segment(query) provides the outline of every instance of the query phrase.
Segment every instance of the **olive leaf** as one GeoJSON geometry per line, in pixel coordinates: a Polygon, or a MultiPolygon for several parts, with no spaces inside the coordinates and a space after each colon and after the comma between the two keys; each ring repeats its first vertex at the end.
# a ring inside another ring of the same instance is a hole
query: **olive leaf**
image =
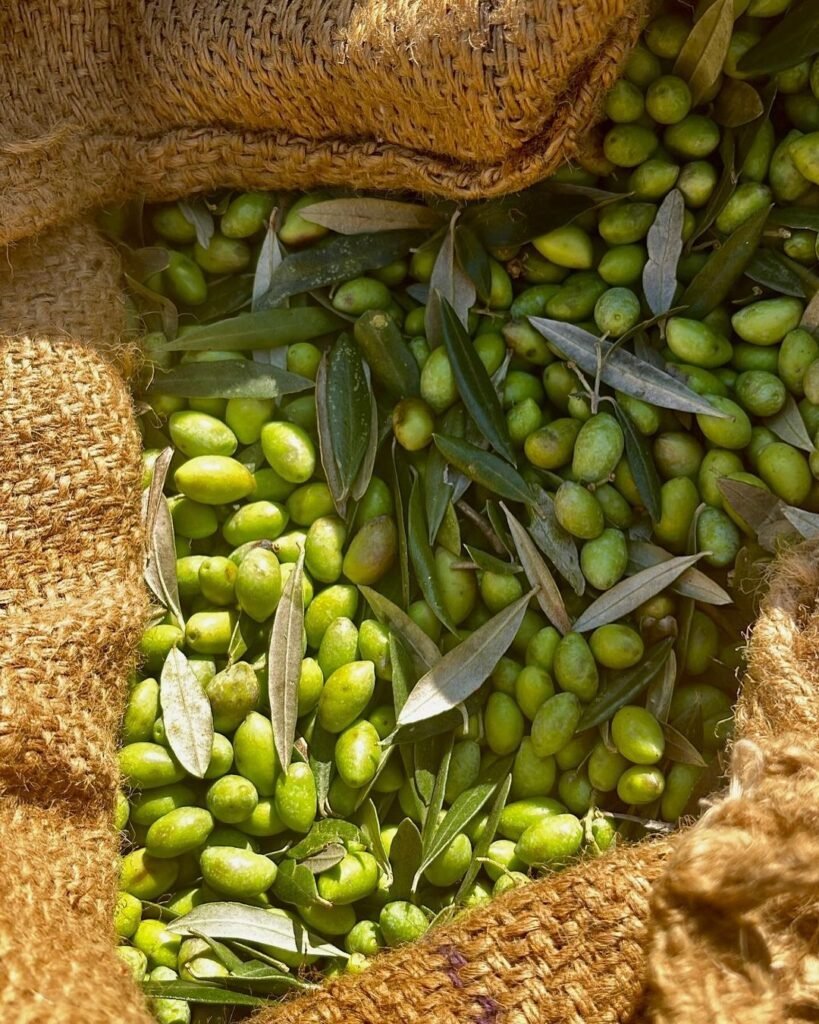
{"type": "Polygon", "coordinates": [[[736,189],[738,182],[738,174],[736,168],[736,140],[734,130],[725,129],[720,140],[718,153],[722,169],[716,186],[711,193],[705,207],[697,221],[696,229],[688,241],[688,249],[692,249],[694,245],[711,227],[736,189]]]}
{"type": "Polygon", "coordinates": [[[792,395],[788,393],[782,409],[776,414],[763,420],[766,427],[782,440],[795,447],[810,452],[814,451],[814,445],[810,437],[798,406],[792,395]]]}
{"type": "Polygon", "coordinates": [[[401,638],[413,659],[423,672],[430,669],[441,659],[441,654],[436,644],[405,612],[386,597],[368,586],[360,585],[359,589],[376,616],[401,638]]]}
{"type": "Polygon", "coordinates": [[[536,591],[532,590],[499,612],[447,654],[418,681],[398,715],[396,725],[401,726],[422,721],[454,708],[479,688],[508,649],[520,626],[529,601],[536,591]]]}
{"type": "Polygon", "coordinates": [[[772,227],[779,226],[797,230],[810,230],[819,233],[819,209],[808,207],[789,206],[787,207],[774,207],[768,219],[768,225],[772,227]]]}
{"type": "Polygon", "coordinates": [[[461,211],[456,210],[453,214],[436,257],[429,283],[429,297],[426,304],[425,319],[425,332],[431,346],[436,347],[441,340],[443,329],[441,304],[433,300],[436,294],[447,301],[451,306],[458,321],[466,328],[469,311],[476,301],[476,290],[471,280],[462,269],[456,257],[454,237],[455,226],[461,211]]]}
{"type": "Polygon", "coordinates": [[[168,652],[160,677],[160,702],[165,730],[170,749],[183,768],[195,778],[203,778],[210,762],[214,732],[211,705],[199,679],[190,667],[188,660],[182,651],[175,647],[168,652]]]}
{"type": "Polygon", "coordinates": [[[378,865],[384,884],[388,887],[392,885],[393,877],[393,871],[382,840],[379,816],[375,805],[371,799],[367,798],[362,805],[359,816],[361,831],[378,865]]]}
{"type": "Polygon", "coordinates": [[[539,548],[549,559],[563,578],[569,583],[575,593],[580,597],[585,592],[586,582],[581,569],[577,547],[571,535],[558,523],[554,509],[554,498],[541,488],[535,488],[536,502],[530,507],[529,534],[539,548]]]}
{"type": "Polygon", "coordinates": [[[157,981],[146,979],[142,981],[140,989],[145,996],[152,999],[172,999],[197,1004],[207,1005],[261,1007],[270,1004],[267,999],[236,991],[229,988],[203,982],[183,980],[157,981]]]}
{"type": "Polygon", "coordinates": [[[719,418],[726,418],[727,414],[722,413],[676,378],[652,365],[639,359],[632,353],[592,334],[573,324],[531,316],[528,321],[569,360],[575,363],[583,372],[594,376],[599,371],[601,379],[612,388],[660,407],[684,412],[703,413],[719,418]]]}
{"type": "Polygon", "coordinates": [[[169,446],[157,456],[153,469],[151,484],[143,496],[143,518],[146,540],[146,555],[144,569],[145,582],[164,607],[172,612],[181,625],[184,621],[179,596],[176,571],[176,553],[172,518],[163,491],[166,478],[173,455],[173,449],[169,446]]]}
{"type": "Polygon", "coordinates": [[[506,517],[512,537],[525,573],[530,583],[536,591],[536,597],[542,610],[552,624],[564,635],[572,630],[572,625],[561,594],[552,574],[527,531],[502,501],[500,506],[506,517]]]}
{"type": "Polygon", "coordinates": [[[615,413],[624,435],[626,459],[641,500],[653,523],[657,522],[661,515],[661,483],[651,449],[647,440],[637,429],[633,421],[619,404],[615,404],[615,413]]]}
{"type": "Polygon", "coordinates": [[[542,182],[524,191],[468,207],[461,218],[461,223],[467,225],[488,249],[520,245],[538,236],[568,223],[580,214],[596,205],[606,193],[561,190],[561,199],[557,203],[553,198],[557,189],[542,182]]]}
{"type": "Polygon", "coordinates": [[[527,483],[514,467],[499,457],[459,438],[437,434],[433,434],[434,443],[446,460],[469,479],[482,485],[493,493],[512,501],[528,503],[533,502],[533,492],[527,483]]]}
{"type": "Polygon", "coordinates": [[[169,264],[169,256],[168,249],[163,246],[146,246],[134,249],[123,243],[118,246],[125,273],[143,284],[148,278],[165,270],[169,264]]]}
{"type": "Polygon", "coordinates": [[[781,517],[782,502],[766,488],[740,481],[724,478],[717,481],[718,488],[724,499],[739,516],[757,533],[781,517]]]}
{"type": "Polygon", "coordinates": [[[669,654],[661,672],[652,680],[647,689],[645,707],[660,723],[665,723],[667,720],[676,683],[677,671],[677,660],[673,649],[669,654]]]}
{"type": "Polygon", "coordinates": [[[324,848],[300,862],[299,866],[305,868],[314,875],[319,874],[333,867],[343,859],[347,852],[345,847],[340,843],[329,843],[324,848]]]}
{"type": "Polygon", "coordinates": [[[443,806],[454,744],[454,733],[450,733],[434,741],[416,745],[416,767],[414,780],[416,790],[423,803],[422,846],[426,845],[438,824],[443,806]],[[429,777],[432,783],[428,793],[424,787],[420,765],[423,759],[419,755],[419,749],[422,745],[428,751],[434,751],[436,755],[430,767],[429,777]]]}
{"type": "Polygon", "coordinates": [[[208,295],[204,303],[186,310],[186,315],[192,316],[198,324],[206,324],[216,320],[222,320],[244,308],[251,302],[254,274],[237,274],[224,277],[208,283],[208,295]]]}
{"type": "Polygon", "coordinates": [[[707,767],[707,763],[694,745],[680,732],[667,721],[663,721],[662,726],[665,739],[665,754],[671,761],[702,767],[707,767]]]}
{"type": "Polygon", "coordinates": [[[298,861],[314,855],[331,843],[339,843],[343,844],[360,842],[360,833],[358,828],[354,823],[343,820],[327,819],[313,824],[306,836],[287,851],[287,858],[298,861]]]}
{"type": "Polygon", "coordinates": [[[656,317],[667,312],[672,306],[677,285],[677,267],[683,245],[682,234],[685,206],[682,194],[678,189],[673,189],[667,195],[660,206],[647,236],[647,247],[648,259],[643,270],[642,283],[647,304],[656,317]]]}
{"type": "Polygon", "coordinates": [[[400,598],[404,608],[409,606],[410,596],[409,543],[407,520],[403,495],[407,493],[408,486],[406,466],[398,458],[399,447],[396,439],[393,440],[389,465],[391,489],[393,497],[394,515],[397,533],[398,561],[400,584],[400,598]]]}
{"type": "Polygon", "coordinates": [[[280,347],[310,340],[343,327],[344,321],[333,312],[321,306],[304,306],[292,308],[272,308],[243,313],[225,320],[189,328],[174,341],[164,346],[164,351],[201,351],[214,350],[243,352],[248,349],[263,349],[280,347]]]}
{"type": "Polygon", "coordinates": [[[804,539],[813,539],[819,536],[819,514],[806,511],[806,510],[791,506],[785,506],[782,510],[782,514],[804,539]]]}
{"type": "Polygon", "coordinates": [[[632,576],[622,579],[588,606],[575,622],[574,631],[583,633],[623,618],[640,605],[665,589],[687,569],[703,556],[701,552],[697,554],[678,556],[645,569],[632,576]]]}
{"type": "MultiPolygon", "coordinates": [[[[455,799],[442,820],[430,833],[422,848],[422,858],[413,880],[413,890],[417,887],[423,872],[430,864],[479,813],[498,788],[498,780],[479,783],[463,792],[455,799]]],[[[504,775],[508,775],[512,764],[507,760],[507,769],[504,775]]]]}
{"type": "Polygon", "coordinates": [[[802,315],[799,325],[813,333],[819,328],[819,289],[817,289],[808,302],[802,315]]]}
{"type": "Polygon", "coordinates": [[[365,358],[376,381],[394,398],[402,398],[419,394],[420,374],[417,362],[405,342],[398,326],[391,316],[381,310],[368,310],[359,317],[353,328],[354,337],[365,358]]]}
{"type": "MultiPolygon", "coordinates": [[[[702,603],[714,605],[726,605],[734,603],[732,597],[709,576],[692,566],[681,573],[679,577],[669,585],[669,589],[683,596],[692,598],[702,603]]],[[[658,564],[672,560],[673,556],[663,548],[645,541],[630,541],[628,552],[629,561],[626,571],[633,574],[658,564]]]]}
{"type": "Polygon", "coordinates": [[[514,562],[504,560],[471,545],[465,544],[464,547],[475,566],[482,571],[502,575],[513,575],[523,571],[522,566],[514,562]]]}
{"type": "Polygon", "coordinates": [[[273,275],[269,291],[259,299],[258,308],[263,310],[274,307],[284,298],[352,279],[370,270],[381,268],[402,257],[426,239],[427,230],[404,229],[360,234],[352,236],[334,235],[310,247],[286,256],[273,275]]]}
{"type": "Polygon", "coordinates": [[[693,105],[699,105],[720,76],[729,48],[734,22],[734,0],[716,0],[707,9],[692,28],[677,57],[673,72],[687,81],[691,92],[693,105]]]}
{"type": "Polygon", "coordinates": [[[483,436],[508,462],[514,463],[515,457],[508,431],[507,421],[495,388],[485,367],[478,355],[467,332],[449,301],[436,290],[432,290],[429,307],[438,303],[440,308],[436,314],[439,318],[443,343],[448,355],[457,388],[464,405],[483,436]]]}
{"type": "Polygon", "coordinates": [[[596,726],[610,719],[619,708],[634,701],[652,681],[662,669],[668,658],[674,643],[673,637],[667,637],[649,649],[643,661],[633,668],[619,672],[611,678],[586,707],[576,729],[576,734],[596,726]]]}
{"type": "Polygon", "coordinates": [[[316,410],[321,461],[334,502],[340,516],[345,517],[347,503],[369,449],[372,432],[372,414],[374,399],[361,354],[347,334],[341,334],[335,344],[322,358],[316,380],[316,410]]]}
{"type": "Polygon", "coordinates": [[[298,559],[284,586],[276,611],[270,634],[267,659],[268,689],[275,750],[283,771],[286,772],[291,760],[298,713],[298,693],[302,662],[304,621],[303,581],[304,549],[299,552],[298,559]]]}
{"type": "Polygon", "coordinates": [[[130,291],[140,300],[138,304],[141,311],[145,314],[156,313],[160,318],[162,332],[169,338],[175,338],[178,330],[179,322],[179,314],[176,306],[169,298],[154,291],[126,272],[124,278],[130,291]]]}
{"type": "Polygon", "coordinates": [[[802,298],[811,298],[819,288],[819,278],[808,269],[775,249],[759,248],[745,271],[745,275],[751,280],[777,293],[802,298]]]}
{"type": "Polygon", "coordinates": [[[390,892],[391,899],[407,899],[411,896],[412,882],[422,855],[422,841],[420,831],[414,822],[408,816],[400,822],[392,841],[390,853],[390,860],[393,867],[393,882],[390,892]]]}
{"type": "Polygon", "coordinates": [[[148,393],[160,392],[185,397],[278,399],[284,396],[312,389],[315,385],[312,380],[274,366],[256,364],[247,359],[184,363],[165,373],[157,373],[148,389],[148,393]]]}
{"type": "Polygon", "coordinates": [[[409,554],[419,586],[425,599],[440,622],[452,633],[456,633],[456,627],[445,607],[439,582],[433,551],[428,539],[428,529],[425,518],[423,487],[420,477],[416,475],[411,487],[408,505],[408,525],[407,529],[409,554]]]}
{"type": "Polygon", "coordinates": [[[718,248],[714,249],[704,264],[686,288],[680,302],[687,307],[686,316],[695,319],[702,319],[723,302],[736,282],[745,272],[757,249],[770,208],[758,211],[738,226],[718,248]]]}
{"type": "MultiPolygon", "coordinates": [[[[251,308],[253,312],[257,311],[263,296],[269,291],[274,273],[284,260],[284,253],[277,234],[276,225],[279,210],[274,209],[270,215],[264,239],[257,259],[252,288],[251,299],[251,308]]],[[[282,300],[285,305],[287,300],[282,300]]]]}
{"type": "Polygon", "coordinates": [[[273,885],[273,892],[280,902],[293,904],[297,906],[332,906],[329,902],[321,897],[318,892],[315,875],[308,867],[290,859],[282,862],[279,866],[273,885]]]}
{"type": "Polygon", "coordinates": [[[323,226],[341,235],[354,235],[406,229],[437,228],[442,220],[440,212],[428,206],[380,198],[352,197],[326,200],[301,208],[298,214],[306,221],[323,226]]]}
{"type": "MultiPolygon", "coordinates": [[[[450,502],[456,502],[468,487],[470,481],[460,473],[449,465],[437,447],[433,445],[427,451],[424,482],[425,505],[430,545],[434,543],[450,502]]],[[[466,413],[462,403],[457,403],[447,410],[441,419],[440,428],[442,433],[462,439],[466,432],[466,413]]]]}
{"type": "Polygon", "coordinates": [[[490,258],[484,247],[473,231],[465,223],[460,223],[455,227],[454,239],[455,251],[458,262],[472,282],[480,299],[484,303],[489,303],[491,292],[492,280],[490,258]]]}
{"type": "Polygon", "coordinates": [[[738,79],[728,78],[723,83],[714,105],[713,119],[720,125],[730,128],[737,128],[752,122],[764,113],[764,105],[762,99],[756,89],[747,82],[738,79]]]}
{"type": "Polygon", "coordinates": [[[208,248],[215,231],[214,219],[201,197],[189,200],[180,200],[177,204],[179,209],[183,216],[195,229],[197,242],[204,249],[208,248]]]}
{"type": "Polygon", "coordinates": [[[760,41],[740,58],[737,67],[740,72],[747,75],[768,74],[796,66],[803,60],[819,52],[819,12],[812,0],[805,0],[800,4],[792,6],[783,19],[765,32],[760,41]]]}
{"type": "Polygon", "coordinates": [[[364,402],[369,402],[370,419],[366,436],[366,444],[363,456],[358,471],[352,484],[350,494],[353,500],[357,502],[361,500],[369,487],[373,474],[380,441],[379,424],[379,410],[373,391],[369,367],[364,363],[364,372],[368,387],[364,402]]]}
{"type": "Polygon", "coordinates": [[[182,935],[190,934],[192,929],[217,939],[234,939],[270,947],[280,951],[310,955],[335,957],[347,959],[347,954],[333,945],[316,939],[305,928],[290,917],[273,915],[265,909],[231,902],[214,902],[200,905],[184,916],[168,924],[169,930],[182,935]]]}
{"type": "Polygon", "coordinates": [[[506,804],[512,784],[512,775],[510,771],[496,788],[493,801],[484,826],[478,839],[474,845],[472,859],[455,895],[453,903],[457,904],[465,897],[483,866],[483,862],[496,835],[502,813],[506,804]]]}

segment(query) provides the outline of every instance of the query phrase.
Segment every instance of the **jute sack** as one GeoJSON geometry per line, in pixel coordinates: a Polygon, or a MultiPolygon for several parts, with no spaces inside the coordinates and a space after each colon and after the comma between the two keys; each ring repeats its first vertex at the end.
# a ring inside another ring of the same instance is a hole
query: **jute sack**
{"type": "MultiPolygon", "coordinates": [[[[127,673],[146,612],[139,524],[139,441],[125,380],[135,353],[120,341],[124,316],[117,258],[88,225],[78,224],[17,246],[0,272],[0,617],[0,1020],[7,1024],[149,1024],[149,1013],[115,954],[112,922],[118,839],[110,824],[117,778],[115,747],[127,673]]],[[[819,714],[816,697],[819,668],[819,570],[815,547],[804,546],[781,563],[750,642],[750,668],[740,700],[730,788],[695,827],[673,837],[622,848],[507,894],[408,947],[383,954],[366,973],[331,982],[321,992],[257,1012],[253,1024],[375,1024],[423,1020],[443,1024],[621,1024],[654,1021],[658,1024],[778,1024],[814,1020],[819,1009],[819,714]]]]}
{"type": "Polygon", "coordinates": [[[98,206],[132,196],[163,199],[220,186],[305,189],[321,184],[376,189],[415,189],[461,199],[517,190],[553,171],[574,150],[639,30],[646,0],[234,0],[27,0],[0,4],[0,197],[0,242],[22,238],[98,206]]]}

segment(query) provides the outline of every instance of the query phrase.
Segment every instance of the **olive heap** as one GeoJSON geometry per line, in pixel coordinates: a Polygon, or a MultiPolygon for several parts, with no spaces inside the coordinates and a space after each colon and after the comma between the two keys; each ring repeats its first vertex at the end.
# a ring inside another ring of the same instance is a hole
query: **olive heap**
{"type": "Polygon", "coordinates": [[[599,148],[518,197],[467,206],[333,194],[228,193],[178,204],[106,211],[100,218],[123,252],[147,354],[141,394],[148,580],[158,608],[144,635],[123,721],[118,825],[124,841],[116,924],[122,956],[145,987],[161,1024],[218,1019],[332,972],[363,970],[378,949],[414,940],[441,919],[618,841],[673,827],[719,779],[742,662],[743,631],[752,619],[766,564],[780,548],[819,533],[819,358],[816,267],[819,224],[819,59],[796,51],[788,0],[751,0],[750,4],[714,3],[693,23],[689,10],[672,4],[651,21],[606,101],[599,148]],[[739,14],[722,53],[713,28],[739,14]]]}

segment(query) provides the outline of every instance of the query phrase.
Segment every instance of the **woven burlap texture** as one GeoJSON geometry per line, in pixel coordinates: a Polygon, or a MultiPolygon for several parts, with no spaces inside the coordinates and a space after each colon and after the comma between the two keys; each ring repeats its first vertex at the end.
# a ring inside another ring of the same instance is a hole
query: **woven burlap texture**
{"type": "Polygon", "coordinates": [[[4,99],[0,143],[0,243],[28,236],[91,208],[131,196],[167,200],[217,186],[302,189],[324,184],[372,189],[415,189],[457,198],[479,197],[517,190],[547,174],[572,153],[639,30],[645,0],[323,0],[30,0],[0,5],[0,94],[4,99]]]}

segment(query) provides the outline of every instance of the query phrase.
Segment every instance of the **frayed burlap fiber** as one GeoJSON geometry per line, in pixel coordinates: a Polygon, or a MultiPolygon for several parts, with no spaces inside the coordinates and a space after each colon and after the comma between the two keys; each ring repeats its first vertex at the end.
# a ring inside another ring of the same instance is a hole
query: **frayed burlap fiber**
{"type": "MultiPolygon", "coordinates": [[[[0,128],[0,241],[29,238],[7,249],[0,267],[0,1020],[5,1024],[150,1024],[144,1001],[116,957],[112,923],[118,838],[109,823],[117,780],[115,748],[127,676],[145,616],[139,524],[140,443],[125,379],[136,361],[123,337],[124,307],[117,256],[85,222],[29,237],[77,217],[84,208],[141,194],[166,199],[219,185],[297,187],[326,183],[365,188],[416,188],[451,196],[482,196],[523,186],[570,154],[638,25],[636,6],[623,0],[508,0],[450,7],[442,2],[252,3],[179,0],[32,0],[0,9],[0,80],[5,103],[0,128]]],[[[780,565],[753,633],[728,786],[697,825],[672,837],[623,848],[512,892],[428,935],[421,944],[384,953],[366,972],[257,1013],[253,1024],[797,1024],[819,1018],[819,613],[816,545],[797,550],[780,565]]]]}
{"type": "Polygon", "coordinates": [[[418,190],[456,198],[476,198],[520,189],[555,169],[573,151],[640,28],[644,0],[275,0],[28,0],[0,5],[0,197],[0,242],[25,237],[97,206],[135,195],[155,200],[188,195],[219,185],[303,189],[319,185],[418,190]]]}

